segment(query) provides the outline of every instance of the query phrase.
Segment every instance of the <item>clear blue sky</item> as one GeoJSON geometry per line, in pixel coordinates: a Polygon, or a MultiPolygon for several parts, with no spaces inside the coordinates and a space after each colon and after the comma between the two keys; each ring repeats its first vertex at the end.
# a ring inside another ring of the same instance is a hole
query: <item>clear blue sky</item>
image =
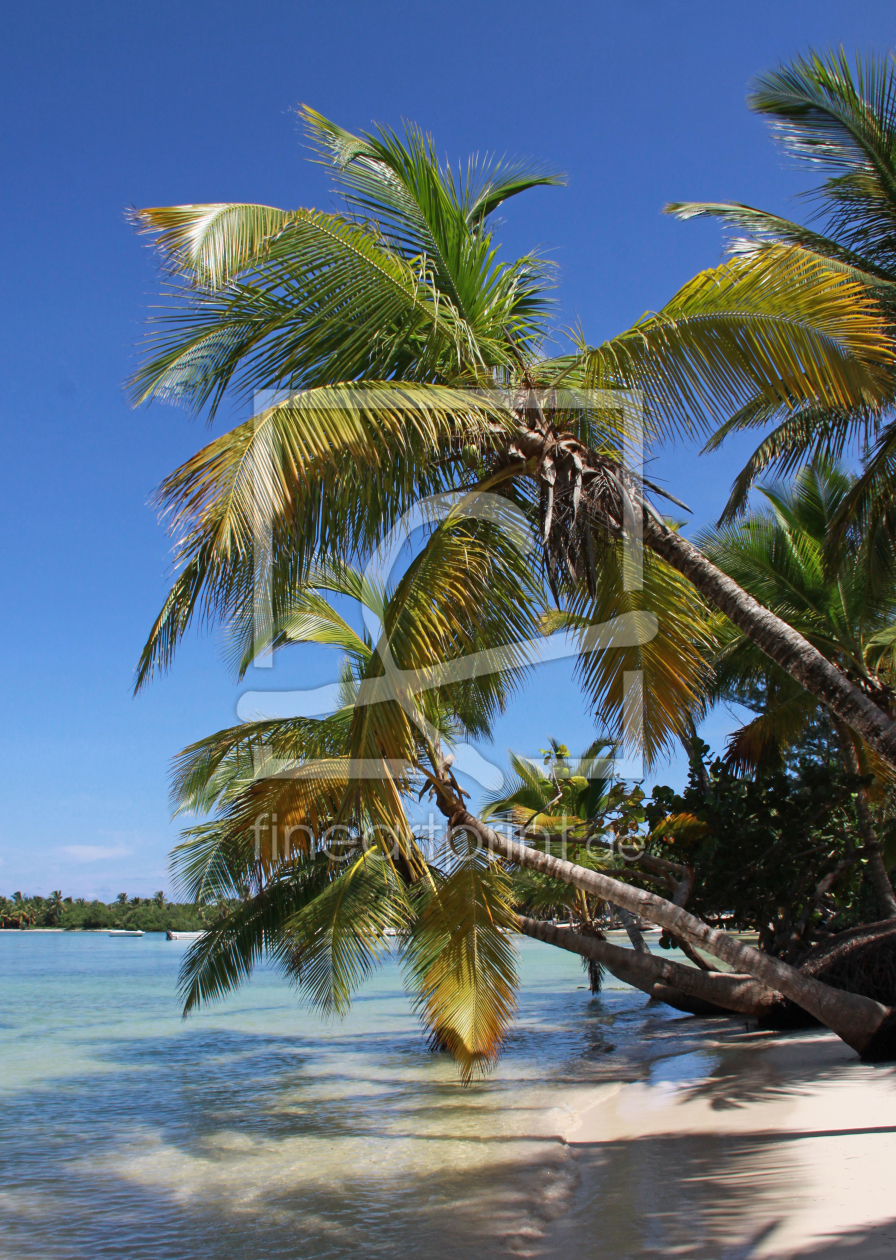
{"type": "MultiPolygon", "coordinates": [[[[350,129],[411,119],[432,132],[449,158],[483,150],[544,159],[568,172],[568,188],[536,191],[508,208],[503,240],[509,254],[540,246],[559,264],[562,313],[597,342],[659,305],[694,272],[720,260],[720,235],[712,224],[677,224],[659,214],[668,199],[733,198],[791,214],[804,177],[786,166],[743,101],[750,76],[812,45],[886,49],[896,44],[896,11],[885,2],[630,0],[627,4],[469,0],[441,6],[406,2],[278,2],[37,3],[7,9],[3,30],[2,247],[3,566],[0,889],[45,892],[55,886],[78,895],[144,894],[167,884],[167,854],[177,832],[167,813],[167,761],[183,744],[233,722],[238,692],[208,637],[186,643],[172,673],[135,700],[130,693],[133,665],[168,585],[169,543],[146,502],[155,484],[209,436],[172,406],[132,411],[122,390],[157,282],[152,256],[124,222],[127,206],[247,199],[285,206],[328,204],[324,173],[306,161],[293,107],[305,101],[350,129]]],[[[592,726],[564,665],[546,672],[501,724],[494,746],[532,752],[552,733],[576,748],[589,742],[592,726]]],[[[677,450],[660,464],[702,524],[721,506],[742,449],[698,461],[693,451],[677,450]]],[[[276,685],[323,682],[320,658],[299,657],[275,667],[276,685]]],[[[225,409],[218,425],[244,418],[225,409]]]]}

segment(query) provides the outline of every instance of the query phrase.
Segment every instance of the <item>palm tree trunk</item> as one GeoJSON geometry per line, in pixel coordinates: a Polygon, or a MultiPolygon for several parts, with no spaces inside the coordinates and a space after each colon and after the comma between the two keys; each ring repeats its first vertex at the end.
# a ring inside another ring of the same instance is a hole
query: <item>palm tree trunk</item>
{"type": "MultiPolygon", "coordinates": [[[[863,785],[857,790],[856,805],[860,833],[863,840],[865,854],[868,859],[868,869],[881,912],[885,918],[896,918],[896,896],[885,865],[873,822],[866,789],[863,785]]],[[[862,776],[855,745],[848,732],[838,729],[844,760],[849,771],[856,776],[862,776]]]]}
{"type": "Polygon", "coordinates": [[[492,852],[510,862],[540,872],[651,921],[729,964],[735,972],[747,974],[797,1004],[833,1031],[866,1059],[874,1061],[896,1056],[896,1017],[891,1009],[865,997],[832,988],[799,972],[788,964],[719,931],[664,898],[532,848],[528,848],[496,832],[469,812],[445,781],[441,781],[435,798],[452,828],[467,830],[492,852]]]}
{"type": "Polygon", "coordinates": [[[722,611],[769,657],[827,707],[891,765],[896,766],[896,723],[868,696],[794,629],[763,606],[711,563],[699,550],[679,533],[669,529],[645,512],[643,538],[647,546],[690,581],[702,595],[722,611]]]}
{"type": "Polygon", "coordinates": [[[525,934],[601,963],[617,978],[656,999],[693,1015],[730,1012],[758,1016],[779,1003],[779,996],[747,975],[704,971],[653,955],[619,947],[605,940],[524,916],[519,916],[521,931],[525,934]]]}
{"type": "Polygon", "coordinates": [[[628,911],[624,909],[619,909],[619,917],[635,951],[642,954],[650,954],[649,948],[644,940],[638,920],[628,911]]]}
{"type": "MultiPolygon", "coordinates": [[[[769,611],[714,565],[692,543],[657,519],[646,507],[641,498],[642,543],[688,579],[704,597],[728,616],[760,649],[852,729],[888,763],[896,768],[896,724],[872,699],[787,623],[769,611]]],[[[589,482],[598,487],[597,498],[590,505],[597,519],[616,537],[625,535],[629,513],[619,492],[611,503],[605,495],[608,471],[616,482],[626,474],[584,444],[566,439],[565,447],[571,459],[574,453],[580,470],[583,505],[588,499],[589,482]]],[[[546,428],[533,427],[523,423],[514,433],[506,453],[533,462],[538,483],[547,485],[541,470],[553,465],[555,440],[546,428]]],[[[634,478],[628,478],[627,494],[637,503],[639,495],[634,478]]]]}

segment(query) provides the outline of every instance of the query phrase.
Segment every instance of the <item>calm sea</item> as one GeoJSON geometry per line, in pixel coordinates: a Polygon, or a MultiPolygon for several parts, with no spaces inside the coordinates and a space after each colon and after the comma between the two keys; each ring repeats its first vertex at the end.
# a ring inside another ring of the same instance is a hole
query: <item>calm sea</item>
{"type": "Polygon", "coordinates": [[[386,1256],[417,1258],[537,1253],[548,1223],[568,1210],[578,1187],[576,1167],[561,1136],[599,1088],[648,1076],[659,1055],[679,1051],[674,1014],[621,986],[592,999],[577,958],[538,942],[522,941],[520,1015],[499,1068],[486,1081],[464,1089],[449,1059],[429,1053],[392,961],[380,969],[343,1022],[326,1023],[307,1010],[277,974],[265,970],[230,1000],[182,1021],[174,988],[185,946],[154,933],[138,938],[0,931],[0,1256],[46,1260],[324,1259],[386,1256]]]}

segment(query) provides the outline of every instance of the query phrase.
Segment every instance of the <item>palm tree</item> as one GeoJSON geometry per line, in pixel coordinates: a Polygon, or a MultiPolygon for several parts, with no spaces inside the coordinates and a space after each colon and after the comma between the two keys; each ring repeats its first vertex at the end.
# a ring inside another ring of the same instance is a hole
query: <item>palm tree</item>
{"type": "MultiPolygon", "coordinates": [[[[182,289],[135,383],[139,397],[172,395],[213,413],[227,389],[267,387],[288,396],[216,440],[165,481],[160,496],[180,537],[180,571],[141,658],[138,685],[171,660],[179,639],[195,618],[250,626],[256,622],[258,569],[270,572],[271,625],[279,626],[314,565],[369,553],[415,503],[435,492],[475,495],[488,490],[536,526],[548,585],[574,625],[588,626],[606,602],[602,578],[640,526],[657,575],[683,574],[769,654],[895,765],[896,728],[886,710],[801,637],[739,588],[655,512],[626,464],[623,410],[633,387],[643,392],[650,431],[659,438],[757,394],[778,405],[812,397],[845,409],[871,405],[889,389],[889,352],[876,315],[851,284],[797,250],[783,249],[697,277],[663,308],[611,342],[552,359],[542,357],[548,303],[541,266],[531,257],[506,266],[497,262],[489,218],[501,202],[550,176],[499,166],[455,177],[418,134],[354,137],[307,110],[309,127],[343,183],[348,211],[333,215],[250,206],[177,207],[140,212],[182,289]]],[[[439,728],[407,717],[411,699],[393,700],[394,681],[386,680],[384,702],[354,706],[349,758],[379,765],[378,776],[335,778],[339,799],[312,797],[317,819],[349,827],[345,844],[360,844],[371,819],[403,836],[404,764],[423,776],[450,825],[513,864],[537,869],[657,922],[780,989],[867,1052],[888,1013],[877,1004],[829,989],[717,932],[667,900],[502,837],[470,812],[434,737],[439,728]]],[[[404,622],[418,659],[431,669],[466,652],[469,642],[454,637],[455,626],[514,626],[492,563],[485,588],[451,544],[456,532],[435,530],[421,560],[427,567],[426,598],[452,610],[431,641],[404,622]]],[[[666,735],[689,730],[688,687],[671,688],[666,709],[666,735]]],[[[621,672],[594,665],[595,699],[619,693],[621,672]]],[[[504,568],[520,553],[492,532],[487,545],[504,568]]],[[[364,681],[376,697],[385,668],[380,643],[364,681]]],[[[258,787],[239,803],[245,820],[266,790],[258,787]]],[[[597,659],[583,628],[583,672],[597,659]]],[[[248,657],[265,637],[251,631],[248,657]]],[[[395,650],[390,630],[381,645],[395,650]]]]}
{"type": "Polygon", "coordinates": [[[174,304],[151,341],[152,356],[133,378],[136,398],[173,397],[213,415],[227,390],[271,390],[286,398],[211,443],[163,483],[159,497],[179,538],[179,573],[140,660],[138,685],[171,660],[178,641],[194,619],[238,619],[257,598],[252,571],[253,543],[269,533],[273,610],[318,557],[358,556],[378,544],[409,507],[431,493],[478,487],[525,505],[543,540],[546,575],[555,593],[583,579],[594,591],[601,544],[634,533],[870,744],[896,765],[896,727],[877,700],[852,684],[806,641],[740,590],[655,512],[627,463],[624,409],[639,390],[651,438],[669,437],[759,397],[771,408],[810,402],[862,414],[891,393],[890,350],[872,303],[830,266],[796,247],[769,248],[760,259],[736,260],[692,280],[660,310],[605,344],[546,359],[543,352],[549,310],[545,266],[530,255],[506,265],[498,261],[490,217],[507,199],[557,176],[520,166],[472,166],[463,177],[440,165],[431,143],[411,128],[402,142],[390,132],[355,137],[306,108],[305,121],[325,160],[333,164],[347,207],[341,214],[245,205],[183,206],[142,210],[135,219],[156,241],[177,286],[174,304]]]}
{"type": "Polygon", "coordinates": [[[164,907],[166,903],[166,897],[163,890],[160,890],[153,894],[152,901],[160,909],[164,907]]]}
{"type": "MultiPolygon", "coordinates": [[[[507,875],[491,857],[459,837],[434,856],[405,813],[405,803],[430,787],[435,769],[450,775],[451,749],[462,738],[485,733],[526,661],[514,658],[516,640],[538,633],[530,568],[512,553],[492,524],[458,519],[442,524],[396,586],[378,586],[344,563],[315,570],[271,632],[271,644],[315,642],[337,647],[344,653],[340,703],[328,717],[248,722],[186,748],[177,763],[173,795],[179,810],[214,812],[214,821],[189,828],[173,859],[180,885],[193,902],[241,898],[237,908],[223,913],[187,955],[180,978],[186,1012],[238,985],[265,953],[325,1012],[343,1012],[360,984],[399,936],[406,978],[434,1044],[450,1049],[467,1079],[493,1062],[512,1016],[517,978],[512,936],[517,929],[507,875]],[[431,666],[473,659],[487,650],[512,668],[440,682],[431,666]],[[487,615],[471,616],[458,584],[433,586],[430,575],[450,558],[465,566],[464,588],[475,587],[487,615]],[[355,630],[328,599],[333,595],[363,606],[383,629],[380,645],[355,630]],[[405,685],[384,690],[378,703],[358,703],[362,692],[385,682],[384,658],[399,671],[405,685]],[[417,670],[426,686],[407,691],[407,679],[417,670]]],[[[243,672],[259,646],[249,626],[236,649],[243,672]]]]}
{"type": "Polygon", "coordinates": [[[28,925],[33,925],[36,916],[32,898],[24,898],[20,891],[15,891],[12,898],[12,909],[5,912],[5,921],[8,926],[15,926],[23,930],[28,925]]]}
{"type": "MultiPolygon", "coordinates": [[[[702,534],[699,544],[714,563],[769,608],[787,620],[844,673],[859,684],[893,697],[896,633],[896,558],[886,532],[881,527],[863,535],[855,525],[847,530],[833,570],[826,561],[825,549],[831,526],[854,487],[855,478],[820,459],[799,473],[793,485],[762,487],[772,511],[753,511],[744,521],[702,534]]],[[[824,711],[818,700],[769,662],[741,632],[723,623],[719,624],[720,651],[715,663],[715,693],[733,689],[741,693],[758,685],[765,695],[762,713],[731,736],[726,760],[740,768],[753,769],[773,750],[798,739],[824,711]]],[[[896,901],[873,827],[866,786],[857,788],[857,809],[865,841],[864,852],[883,916],[896,917],[896,901]]],[[[834,726],[847,771],[864,776],[876,769],[881,779],[892,782],[892,771],[835,717],[834,726]]]]}
{"type": "Polygon", "coordinates": [[[63,914],[65,910],[66,901],[71,902],[70,898],[64,899],[61,890],[53,890],[50,894],[45,904],[45,909],[47,916],[51,922],[56,923],[63,914]]]}
{"type": "MultiPolygon", "coordinates": [[[[506,934],[521,929],[608,966],[617,975],[686,1010],[713,1006],[752,1012],[774,1001],[774,989],[792,998],[868,1054],[886,1011],[875,1002],[833,990],[711,928],[682,909],[688,873],[674,864],[641,856],[627,875],[668,887],[674,873],[676,893],[670,900],[620,881],[611,861],[582,861],[573,815],[567,810],[576,862],[552,855],[549,829],[543,848],[534,843],[528,815],[519,843],[469,813],[453,774],[450,747],[465,730],[483,731],[516,674],[512,669],[452,680],[451,663],[480,658],[498,628],[508,637],[500,616],[490,625],[456,598],[457,584],[445,593],[429,576],[450,545],[468,558],[468,579],[478,587],[477,613],[490,595],[525,613],[529,567],[523,562],[515,576],[497,538],[474,536],[483,526],[460,519],[441,526],[393,593],[385,598],[345,565],[318,572],[265,642],[314,641],[339,645],[347,654],[340,709],[329,718],[247,723],[199,742],[181,754],[174,779],[175,801],[185,810],[216,813],[214,820],[189,829],[174,861],[181,885],[191,900],[240,898],[240,907],[224,916],[188,954],[181,977],[186,1010],[228,992],[267,953],[327,1011],[344,1010],[352,992],[377,963],[389,933],[403,935],[408,980],[436,1043],[450,1048],[468,1077],[494,1060],[511,1015],[515,977],[506,934]],[[562,884],[604,901],[656,921],[686,946],[697,945],[735,966],[729,978],[640,955],[577,933],[554,939],[550,925],[514,913],[514,892],[494,854],[514,868],[536,872],[545,886],[562,884]],[[403,802],[428,788],[450,825],[445,867],[428,859],[408,821],[403,802]],[[361,600],[378,611],[383,633],[376,645],[359,637],[321,595],[327,591],[361,600]],[[381,689],[384,660],[394,648],[399,679],[422,678],[425,687],[381,689]]],[[[573,775],[568,805],[582,811],[591,792],[602,793],[595,774],[587,789],[576,781],[573,775]]],[[[240,660],[245,668],[258,644],[245,626],[240,660]]]]}
{"type": "MultiPolygon", "coordinates": [[[[896,67],[892,57],[867,56],[852,67],[842,48],[825,56],[813,52],[756,79],[749,100],[752,109],[768,118],[788,153],[827,177],[807,195],[816,205],[816,227],[810,227],[741,203],[691,202],[670,204],[666,209],[681,219],[714,216],[733,232],[732,248],[739,257],[761,259],[764,253],[789,245],[825,263],[861,285],[878,302],[892,332],[896,327],[896,67]]],[[[839,458],[850,440],[875,441],[864,471],[841,506],[836,527],[857,511],[885,517],[893,510],[896,423],[875,409],[831,407],[820,400],[808,400],[788,414],[758,395],[725,423],[708,443],[711,450],[733,431],[774,424],[736,481],[723,520],[742,510],[751,483],[772,464],[784,475],[818,452],[839,458]]]]}

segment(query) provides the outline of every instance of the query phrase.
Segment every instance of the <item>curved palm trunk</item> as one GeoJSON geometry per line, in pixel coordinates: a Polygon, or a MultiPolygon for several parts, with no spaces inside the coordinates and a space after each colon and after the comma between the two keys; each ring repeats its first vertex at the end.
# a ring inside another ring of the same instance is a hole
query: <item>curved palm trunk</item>
{"type": "Polygon", "coordinates": [[[737,1013],[758,1016],[779,1002],[778,995],[748,975],[704,971],[647,953],[622,948],[604,940],[523,916],[519,916],[520,929],[524,934],[601,963],[618,979],[679,1010],[698,1015],[737,1013]]]}
{"type": "MultiPolygon", "coordinates": [[[[646,506],[634,479],[579,441],[565,436],[564,453],[577,467],[577,490],[571,505],[575,515],[579,501],[588,502],[599,520],[616,538],[625,535],[630,514],[620,491],[607,492],[607,482],[627,483],[626,495],[641,508],[643,543],[692,583],[702,596],[722,611],[767,655],[880,754],[883,759],[896,768],[896,724],[872,699],[787,623],[769,611],[708,560],[701,551],[679,533],[666,527],[646,506]]],[[[537,480],[553,496],[557,440],[543,424],[541,428],[523,424],[514,434],[508,453],[532,462],[537,480]]],[[[550,539],[551,519],[545,521],[545,539],[550,539]]]]}
{"type": "Polygon", "coordinates": [[[691,582],[703,596],[716,606],[766,654],[872,747],[890,764],[896,766],[896,725],[882,709],[794,629],[763,606],[711,563],[698,549],[680,534],[662,525],[644,512],[644,543],[691,582]]]}
{"type": "Polygon", "coordinates": [[[651,921],[729,964],[735,972],[747,974],[797,1004],[833,1031],[868,1061],[896,1057],[896,1020],[891,1009],[862,996],[838,990],[805,975],[789,965],[711,927],[668,900],[538,850],[528,848],[494,831],[468,811],[443,779],[436,798],[451,827],[470,831],[492,852],[510,862],[540,872],[651,921]]]}

